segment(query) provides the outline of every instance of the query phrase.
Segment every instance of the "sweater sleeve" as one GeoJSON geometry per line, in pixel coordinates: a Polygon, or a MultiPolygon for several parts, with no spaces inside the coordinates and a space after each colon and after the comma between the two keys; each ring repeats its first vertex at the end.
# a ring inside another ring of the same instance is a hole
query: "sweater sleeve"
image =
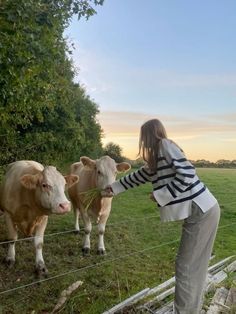
{"type": "Polygon", "coordinates": [[[133,172],[125,176],[111,184],[111,188],[112,188],[114,194],[116,195],[129,189],[132,188],[136,187],[151,181],[149,169],[145,166],[144,166],[133,172]]]}
{"type": "Polygon", "coordinates": [[[163,139],[162,142],[163,152],[166,158],[171,165],[175,172],[175,176],[173,178],[169,183],[154,191],[153,194],[156,200],[160,205],[160,206],[164,206],[174,200],[184,192],[187,190],[190,185],[194,182],[194,178],[196,173],[194,166],[187,160],[184,154],[180,148],[176,144],[171,141],[167,139],[163,139]]]}

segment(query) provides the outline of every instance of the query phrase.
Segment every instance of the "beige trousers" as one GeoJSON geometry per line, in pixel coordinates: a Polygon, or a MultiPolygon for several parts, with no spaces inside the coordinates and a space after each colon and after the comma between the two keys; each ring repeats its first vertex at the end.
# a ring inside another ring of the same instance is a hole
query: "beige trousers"
{"type": "Polygon", "coordinates": [[[176,286],[175,290],[174,313],[177,314],[199,314],[202,306],[203,292],[207,273],[208,265],[212,250],[216,234],[220,216],[220,209],[218,203],[204,214],[198,206],[198,205],[193,202],[193,208],[192,215],[186,219],[184,221],[182,229],[182,235],[179,249],[176,260],[176,286]]]}

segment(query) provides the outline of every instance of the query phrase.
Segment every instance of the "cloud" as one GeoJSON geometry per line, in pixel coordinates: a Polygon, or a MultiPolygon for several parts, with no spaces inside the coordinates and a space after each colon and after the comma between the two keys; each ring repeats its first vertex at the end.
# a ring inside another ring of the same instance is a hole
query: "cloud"
{"type": "MultiPolygon", "coordinates": [[[[185,139],[207,134],[211,133],[215,133],[236,132],[236,120],[233,119],[234,114],[230,115],[225,115],[222,119],[221,115],[217,116],[199,117],[189,117],[187,116],[183,117],[172,115],[161,115],[157,117],[162,121],[166,128],[168,133],[177,137],[181,137],[185,139]]],[[[98,118],[103,128],[105,133],[112,134],[115,136],[115,134],[126,134],[128,137],[128,134],[138,134],[141,125],[147,120],[155,118],[155,116],[150,114],[145,113],[113,111],[103,111],[99,114],[98,118]]]]}
{"type": "Polygon", "coordinates": [[[212,119],[223,122],[236,124],[236,113],[232,112],[234,113],[227,114],[215,115],[211,115],[207,117],[210,119],[212,119]]]}
{"type": "MultiPolygon", "coordinates": [[[[101,111],[99,115],[98,114],[98,118],[101,124],[104,129],[110,132],[116,133],[120,133],[121,130],[125,130],[126,133],[133,133],[137,134],[139,131],[140,126],[146,121],[151,119],[156,118],[156,116],[152,114],[127,111],[101,111]]],[[[176,124],[174,123],[179,123],[179,118],[175,116],[168,115],[161,115],[157,117],[157,118],[164,122],[171,123],[176,124]]]]}
{"type": "MultiPolygon", "coordinates": [[[[236,142],[236,120],[232,119],[236,114],[232,113],[232,114],[221,116],[216,115],[200,117],[168,115],[162,115],[158,116],[165,126],[169,137],[180,144],[182,146],[189,152],[192,159],[207,158],[210,160],[216,160],[222,158],[227,155],[227,158],[232,159],[236,156],[236,146],[231,144],[236,142]],[[195,154],[191,153],[195,150],[195,154]]],[[[136,154],[138,150],[139,133],[140,127],[144,122],[155,117],[151,114],[127,111],[103,111],[99,114],[98,119],[104,131],[103,143],[114,142],[120,145],[123,149],[124,155],[130,158],[137,158],[136,154]]]]}
{"type": "Polygon", "coordinates": [[[226,142],[232,143],[236,143],[236,138],[227,138],[225,139],[221,139],[221,141],[226,142]]]}
{"type": "Polygon", "coordinates": [[[75,48],[73,51],[73,59],[76,67],[79,68],[79,72],[78,79],[82,82],[85,75],[87,80],[93,85],[93,81],[99,82],[102,77],[102,85],[106,87],[105,92],[111,83],[109,76],[114,82],[119,78],[121,79],[117,82],[119,86],[124,82],[133,82],[136,84],[141,84],[152,87],[154,86],[166,88],[170,87],[174,88],[199,87],[203,88],[216,87],[232,87],[236,86],[236,73],[205,73],[199,74],[183,73],[175,71],[163,70],[153,67],[141,67],[127,64],[117,60],[111,60],[109,56],[104,57],[104,56],[94,54],[94,52],[90,50],[86,50],[76,41],[74,42],[75,48]]]}
{"type": "Polygon", "coordinates": [[[103,79],[101,74],[104,70],[106,68],[105,61],[101,58],[95,55],[91,51],[84,49],[78,41],[74,39],[68,38],[67,43],[71,46],[71,40],[73,43],[73,47],[71,47],[72,54],[72,59],[76,70],[75,81],[80,83],[86,90],[88,94],[94,94],[105,93],[111,89],[111,84],[104,79],[103,79]]]}
{"type": "Polygon", "coordinates": [[[158,77],[157,75],[156,83],[160,86],[163,87],[215,87],[236,86],[236,74],[199,74],[201,75],[193,74],[185,74],[173,72],[160,72],[158,77]]]}

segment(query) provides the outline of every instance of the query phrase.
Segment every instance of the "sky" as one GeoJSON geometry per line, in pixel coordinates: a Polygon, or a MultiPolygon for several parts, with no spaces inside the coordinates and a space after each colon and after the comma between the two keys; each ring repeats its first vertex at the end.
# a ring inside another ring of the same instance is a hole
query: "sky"
{"type": "Polygon", "coordinates": [[[84,86],[90,98],[96,102],[100,112],[97,118],[103,129],[103,143],[113,142],[121,146],[124,156],[133,159],[137,158],[140,125],[152,118],[160,119],[166,128],[168,136],[180,145],[190,160],[206,159],[212,161],[223,159],[236,160],[236,0],[200,0],[196,1],[182,0],[105,0],[103,6],[97,8],[97,14],[87,21],[74,18],[65,33],[69,44],[74,42],[73,59],[77,72],[75,80],[84,86]]]}

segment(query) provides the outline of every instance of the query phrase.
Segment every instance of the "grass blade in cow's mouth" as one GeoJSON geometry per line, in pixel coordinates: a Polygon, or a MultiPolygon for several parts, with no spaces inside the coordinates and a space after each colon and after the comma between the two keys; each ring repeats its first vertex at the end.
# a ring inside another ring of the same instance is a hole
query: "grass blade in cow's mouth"
{"type": "Polygon", "coordinates": [[[84,192],[81,192],[80,195],[83,195],[84,199],[83,198],[83,203],[85,207],[86,212],[87,211],[92,203],[93,203],[93,201],[100,196],[101,198],[101,192],[102,190],[98,188],[95,188],[88,190],[84,192]]]}

